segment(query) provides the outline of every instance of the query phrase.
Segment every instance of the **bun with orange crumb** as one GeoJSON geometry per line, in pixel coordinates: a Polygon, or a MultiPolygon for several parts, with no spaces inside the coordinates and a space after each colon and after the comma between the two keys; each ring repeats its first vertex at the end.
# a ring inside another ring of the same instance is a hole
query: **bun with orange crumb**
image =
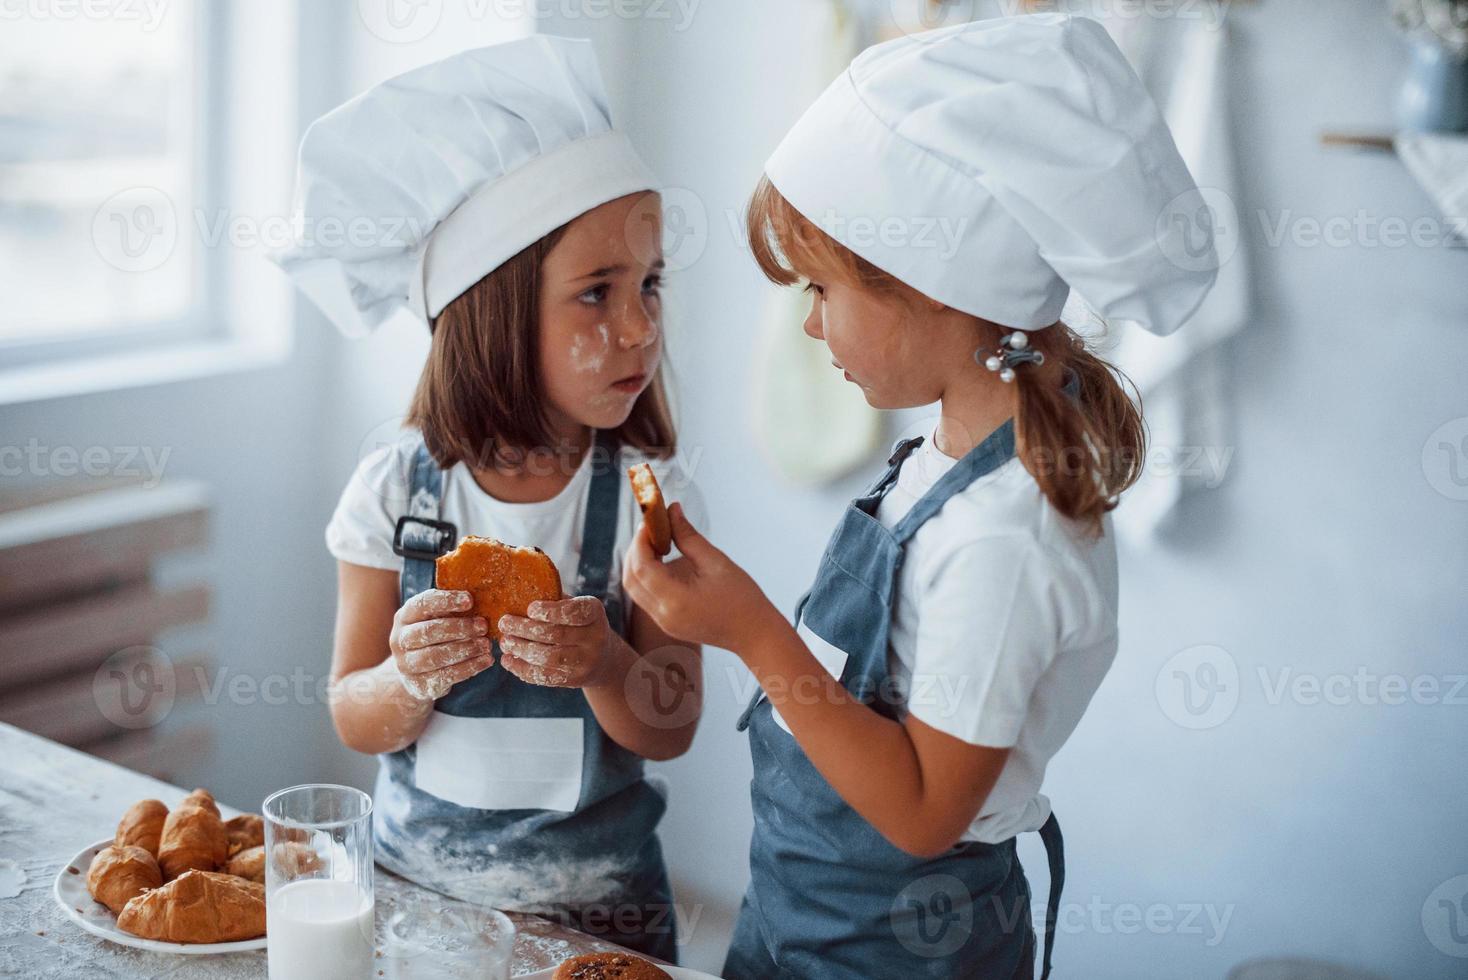
{"type": "Polygon", "coordinates": [[[469,591],[474,597],[473,611],[487,620],[490,636],[497,641],[502,637],[497,623],[502,615],[526,616],[531,602],[539,600],[556,601],[562,598],[561,579],[553,561],[541,549],[511,546],[490,538],[467,535],[453,551],[436,560],[436,588],[469,591]]]}

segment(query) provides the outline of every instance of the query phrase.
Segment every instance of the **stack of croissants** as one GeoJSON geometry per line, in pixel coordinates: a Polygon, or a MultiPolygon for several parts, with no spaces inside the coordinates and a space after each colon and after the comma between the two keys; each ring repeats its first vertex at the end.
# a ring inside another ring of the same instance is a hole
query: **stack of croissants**
{"type": "MultiPolygon", "coordinates": [[[[264,880],[266,859],[262,816],[250,813],[224,820],[211,793],[197,788],[171,811],[159,800],[147,799],[134,804],[122,817],[113,843],[96,854],[87,873],[87,888],[95,899],[117,915],[117,927],[140,938],[179,943],[217,943],[255,939],[266,934],[264,880]]],[[[278,859],[293,875],[311,872],[320,860],[305,844],[278,842],[278,859]]]]}

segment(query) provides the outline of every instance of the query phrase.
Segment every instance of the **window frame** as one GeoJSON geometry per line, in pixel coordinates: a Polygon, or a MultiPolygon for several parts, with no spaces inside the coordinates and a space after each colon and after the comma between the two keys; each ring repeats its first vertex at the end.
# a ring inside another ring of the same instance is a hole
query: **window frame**
{"type": "Polygon", "coordinates": [[[199,221],[257,219],[257,223],[288,220],[297,135],[299,50],[304,5],[295,0],[199,0],[191,11],[196,95],[191,107],[189,202],[174,202],[179,237],[191,236],[194,250],[190,303],[186,315],[119,328],[106,326],[78,331],[56,340],[25,338],[0,343],[0,404],[17,404],[267,366],[287,358],[292,346],[294,298],[286,278],[265,260],[264,247],[234,248],[226,231],[213,247],[204,240],[199,221]],[[244,78],[250,65],[267,65],[269,70],[244,78]]]}

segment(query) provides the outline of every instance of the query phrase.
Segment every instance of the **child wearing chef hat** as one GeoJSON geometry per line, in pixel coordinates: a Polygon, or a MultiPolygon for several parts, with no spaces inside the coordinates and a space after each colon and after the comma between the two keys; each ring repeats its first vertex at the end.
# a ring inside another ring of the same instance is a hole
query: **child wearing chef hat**
{"type": "Polygon", "coordinates": [[[345,745],[381,758],[374,798],[377,860],[418,883],[461,899],[561,917],[584,930],[668,960],[676,958],[671,895],[656,830],[665,797],[644,778],[643,759],[679,756],[689,745],[701,706],[696,646],[675,643],[620,593],[620,567],[640,516],[624,474],[629,465],[647,461],[671,495],[697,505],[673,460],[675,439],[661,376],[661,212],[656,183],[625,136],[613,129],[595,56],[588,42],[541,36],[459,54],[385,82],[315,121],[303,138],[297,194],[301,239],[277,261],[324,314],[350,335],[366,334],[396,316],[417,317],[432,337],[402,436],[364,458],[347,484],[325,535],[340,569],[332,714],[345,745]],[[555,561],[569,595],[491,624],[472,612],[469,592],[434,589],[434,559],[471,534],[539,548],[555,561]]]}
{"type": "Polygon", "coordinates": [[[1117,561],[1108,513],[1137,477],[1145,445],[1142,418],[1114,372],[1058,317],[1073,288],[1103,317],[1167,334],[1189,317],[1212,284],[1216,263],[1208,231],[1191,223],[1202,201],[1157,109],[1105,31],[1091,19],[1045,14],[982,21],[884,43],[861,54],[797,123],[769,160],[749,212],[750,239],[757,263],[778,284],[804,283],[813,300],[804,331],[828,345],[835,365],[879,409],[940,403],[942,413],[930,437],[901,442],[872,488],[849,505],[790,626],[747,575],[675,510],[672,528],[683,557],[663,567],[640,538],[625,569],[627,591],[670,635],[735,651],[763,687],[744,716],[754,757],[752,875],[724,972],[725,978],[1031,977],[1037,945],[1015,836],[1039,830],[1051,865],[1041,971],[1048,973],[1063,867],[1061,829],[1041,788],[1046,765],[1073,731],[1117,652],[1117,561]],[[962,229],[950,242],[922,234],[941,219],[962,229]]]}

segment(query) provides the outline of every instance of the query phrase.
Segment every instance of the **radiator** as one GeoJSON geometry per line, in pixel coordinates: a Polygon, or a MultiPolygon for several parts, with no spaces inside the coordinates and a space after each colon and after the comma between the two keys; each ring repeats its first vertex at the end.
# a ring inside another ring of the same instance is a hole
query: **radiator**
{"type": "Polygon", "coordinates": [[[203,652],[165,651],[160,640],[168,630],[206,621],[211,597],[208,585],[192,583],[161,588],[155,585],[158,562],[167,555],[206,544],[209,496],[203,483],[171,480],[151,487],[129,485],[8,500],[0,514],[0,720],[166,780],[209,748],[209,729],[173,724],[173,708],[200,695],[198,678],[206,675],[210,662],[203,652]]]}

